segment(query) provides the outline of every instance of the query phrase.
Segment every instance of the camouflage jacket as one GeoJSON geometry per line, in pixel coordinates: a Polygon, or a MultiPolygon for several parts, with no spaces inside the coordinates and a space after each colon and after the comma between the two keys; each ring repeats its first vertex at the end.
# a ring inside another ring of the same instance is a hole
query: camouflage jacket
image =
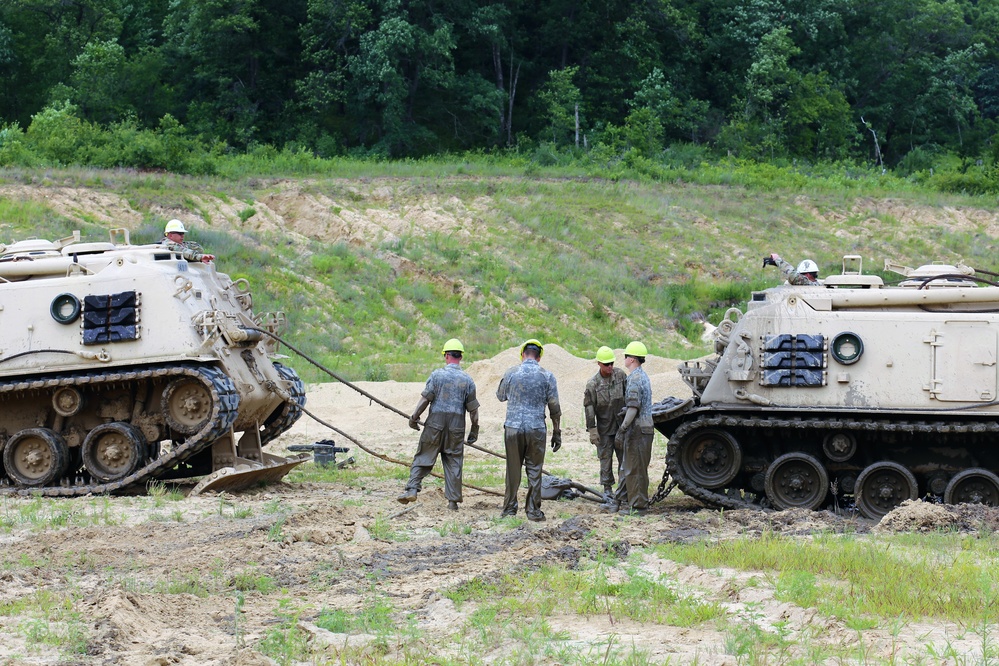
{"type": "Polygon", "coordinates": [[[507,370],[500,382],[497,392],[497,399],[502,402],[508,402],[505,423],[506,427],[522,430],[546,430],[545,407],[553,418],[561,415],[556,379],[553,374],[542,368],[535,359],[525,359],[522,363],[507,370]]]}
{"type": "Polygon", "coordinates": [[[169,238],[165,237],[158,243],[170,251],[181,254],[185,260],[192,262],[200,262],[205,254],[198,249],[195,249],[184,244],[172,242],[169,238]]]}
{"type": "Polygon", "coordinates": [[[464,415],[465,411],[472,411],[478,409],[479,405],[476,395],[476,387],[471,377],[456,364],[452,363],[433,371],[427,381],[422,396],[430,402],[430,414],[440,413],[464,415]]]}
{"type": "Polygon", "coordinates": [[[619,428],[621,420],[620,413],[625,405],[625,388],[627,380],[627,373],[619,368],[614,368],[611,377],[605,378],[598,372],[588,380],[584,390],[584,397],[583,401],[586,430],[596,428],[601,436],[613,436],[619,428]]]}
{"type": "Polygon", "coordinates": [[[654,430],[652,416],[652,400],[650,379],[640,365],[628,375],[625,399],[625,403],[628,408],[634,407],[638,409],[638,413],[632,425],[639,427],[643,434],[652,434],[654,430]]]}
{"type": "Polygon", "coordinates": [[[778,258],[776,262],[781,273],[785,278],[789,284],[800,286],[812,286],[820,284],[818,281],[813,281],[806,276],[799,273],[794,266],[782,258],[778,258]]]}

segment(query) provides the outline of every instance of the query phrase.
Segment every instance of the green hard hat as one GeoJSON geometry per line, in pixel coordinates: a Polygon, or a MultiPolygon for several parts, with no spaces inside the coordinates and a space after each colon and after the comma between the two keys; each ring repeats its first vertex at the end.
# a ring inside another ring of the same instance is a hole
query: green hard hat
{"type": "Polygon", "coordinates": [[[539,351],[538,356],[539,360],[543,355],[543,346],[541,342],[536,339],[528,339],[521,347],[521,354],[523,354],[526,347],[530,345],[536,346],[539,351]]]}
{"type": "Polygon", "coordinates": [[[645,345],[638,341],[631,341],[625,349],[625,355],[645,358],[648,354],[648,351],[645,345]]]}

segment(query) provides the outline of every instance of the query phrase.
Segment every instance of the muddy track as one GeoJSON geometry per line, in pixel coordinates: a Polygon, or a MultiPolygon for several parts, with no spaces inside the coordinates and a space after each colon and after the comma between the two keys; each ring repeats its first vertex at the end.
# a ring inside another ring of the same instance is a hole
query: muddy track
{"type": "Polygon", "coordinates": [[[232,380],[218,369],[208,366],[180,365],[167,365],[124,371],[94,372],[17,380],[0,383],[0,397],[11,399],[23,392],[42,390],[51,391],[63,387],[138,384],[144,380],[189,377],[196,379],[209,391],[212,401],[211,413],[204,426],[165,453],[148,461],[141,468],[121,479],[103,483],[79,476],[73,484],[30,488],[20,487],[0,487],[0,494],[13,494],[30,496],[67,497],[112,493],[134,485],[146,483],[157,478],[201,451],[229,429],[237,416],[239,395],[232,380]]]}
{"type": "Polygon", "coordinates": [[[697,432],[714,428],[729,432],[741,430],[763,430],[780,431],[794,429],[799,432],[823,434],[832,431],[900,434],[939,435],[954,435],[961,436],[999,433],[999,422],[993,421],[965,420],[960,421],[925,419],[917,420],[851,419],[838,416],[807,418],[781,418],[729,415],[715,416],[695,416],[675,429],[669,440],[666,462],[668,472],[684,493],[715,507],[735,509],[761,507],[757,499],[748,502],[745,498],[758,498],[759,492],[751,488],[731,489],[721,492],[700,486],[692,481],[684,471],[681,461],[685,446],[697,432]]]}

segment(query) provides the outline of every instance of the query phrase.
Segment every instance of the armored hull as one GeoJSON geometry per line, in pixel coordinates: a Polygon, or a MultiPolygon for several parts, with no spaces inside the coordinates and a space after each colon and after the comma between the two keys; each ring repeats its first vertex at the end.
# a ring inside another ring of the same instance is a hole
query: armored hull
{"type": "Polygon", "coordinates": [[[154,480],[239,472],[245,481],[270,477],[296,463],[264,452],[262,446],[295,423],[304,404],[304,386],[293,370],[271,360],[277,349],[263,331],[275,331],[285,319],[281,313],[254,315],[248,283],[217,272],[213,264],[191,263],[160,245],[131,245],[126,230],[112,230],[110,242],[81,243],[78,235],[57,241],[31,240],[0,247],[0,323],[5,331],[0,346],[0,436],[3,464],[2,492],[25,492],[58,496],[118,491],[154,480]]]}
{"type": "Polygon", "coordinates": [[[946,503],[975,502],[999,505],[999,407],[996,363],[999,341],[999,287],[980,285],[969,268],[937,265],[901,270],[906,277],[898,286],[885,286],[879,277],[862,274],[858,257],[847,257],[842,275],[830,276],[821,287],[782,286],[754,294],[745,311],[731,309],[715,333],[715,357],[684,364],[678,369],[694,395],[659,402],[653,410],[656,428],[668,438],[667,470],[684,492],[718,507],[753,506],[817,509],[852,502],[867,518],[879,518],[907,499],[921,497],[946,503]]]}

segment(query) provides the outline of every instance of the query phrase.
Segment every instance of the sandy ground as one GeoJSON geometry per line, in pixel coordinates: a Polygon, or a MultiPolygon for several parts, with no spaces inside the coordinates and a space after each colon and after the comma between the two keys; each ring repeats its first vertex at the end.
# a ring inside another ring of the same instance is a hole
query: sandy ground
{"type": "MultiPolygon", "coordinates": [[[[390,600],[400,625],[410,620],[430,644],[443,646],[469,618],[472,606],[457,607],[440,592],[464,582],[559,562],[572,566],[602,549],[622,556],[658,542],[751,537],[769,531],[806,539],[816,531],[865,534],[874,531],[999,528],[999,512],[983,508],[945,509],[916,503],[899,508],[876,526],[860,518],[823,512],[712,511],[685,497],[671,496],[643,518],[601,514],[597,504],[579,500],[543,503],[549,521],[516,525],[497,521],[501,497],[467,489],[459,513],[447,512],[441,481],[429,478],[417,503],[404,507],[396,502],[406,471],[352,448],[362,483],[283,483],[235,495],[206,495],[165,502],[144,496],[61,500],[45,504],[49,516],[67,511],[67,520],[21,521],[36,500],[3,498],[3,514],[11,528],[0,534],[0,664],[252,665],[276,663],[254,648],[288,616],[309,642],[314,658],[306,663],[338,663],[341,649],[373,640],[372,636],[334,634],[314,624],[323,608],[355,612],[378,598],[390,600]],[[65,631],[66,608],[78,614],[70,624],[85,637],[83,653],[71,655],[29,637],[33,623],[54,635],[65,631]],[[249,588],[240,601],[233,589],[239,580],[267,575],[277,587],[268,594],[249,588]],[[45,608],[40,616],[17,605],[45,608]],[[382,537],[386,527],[397,537],[382,537]]],[[[777,600],[772,586],[750,572],[702,569],[644,555],[638,565],[654,575],[662,574],[680,590],[720,602],[729,618],[824,645],[855,646],[861,663],[890,663],[908,656],[950,652],[967,661],[941,659],[932,663],[979,663],[984,639],[966,628],[938,621],[858,632],[808,609],[777,600]]],[[[556,615],[550,623],[554,631],[565,631],[584,653],[610,641],[645,652],[649,663],[737,664],[714,623],[684,629],[605,616],[556,615]]],[[[411,459],[417,437],[404,420],[338,383],[309,386],[307,407],[374,450],[399,459],[411,459]]],[[[582,388],[596,365],[550,344],[542,363],[557,375],[564,412],[564,447],[545,463],[548,471],[597,487],[598,465],[582,424],[582,388]]],[[[504,408],[494,397],[501,372],[518,360],[515,348],[466,366],[478,385],[482,419],[481,445],[499,452],[504,408]]],[[[675,373],[676,362],[651,356],[647,365],[656,397],[689,394],[675,373]]],[[[407,413],[417,401],[423,384],[386,382],[359,386],[407,413]]],[[[328,430],[305,417],[271,447],[310,443],[332,437],[328,430]]],[[[494,466],[501,479],[502,460],[469,450],[465,465],[494,466]]],[[[664,442],[657,440],[650,477],[655,485],[663,474],[664,442]]],[[[487,664],[510,658],[501,647],[477,657],[487,664]]],[[[385,646],[388,656],[400,656],[403,644],[385,646]]]]}

